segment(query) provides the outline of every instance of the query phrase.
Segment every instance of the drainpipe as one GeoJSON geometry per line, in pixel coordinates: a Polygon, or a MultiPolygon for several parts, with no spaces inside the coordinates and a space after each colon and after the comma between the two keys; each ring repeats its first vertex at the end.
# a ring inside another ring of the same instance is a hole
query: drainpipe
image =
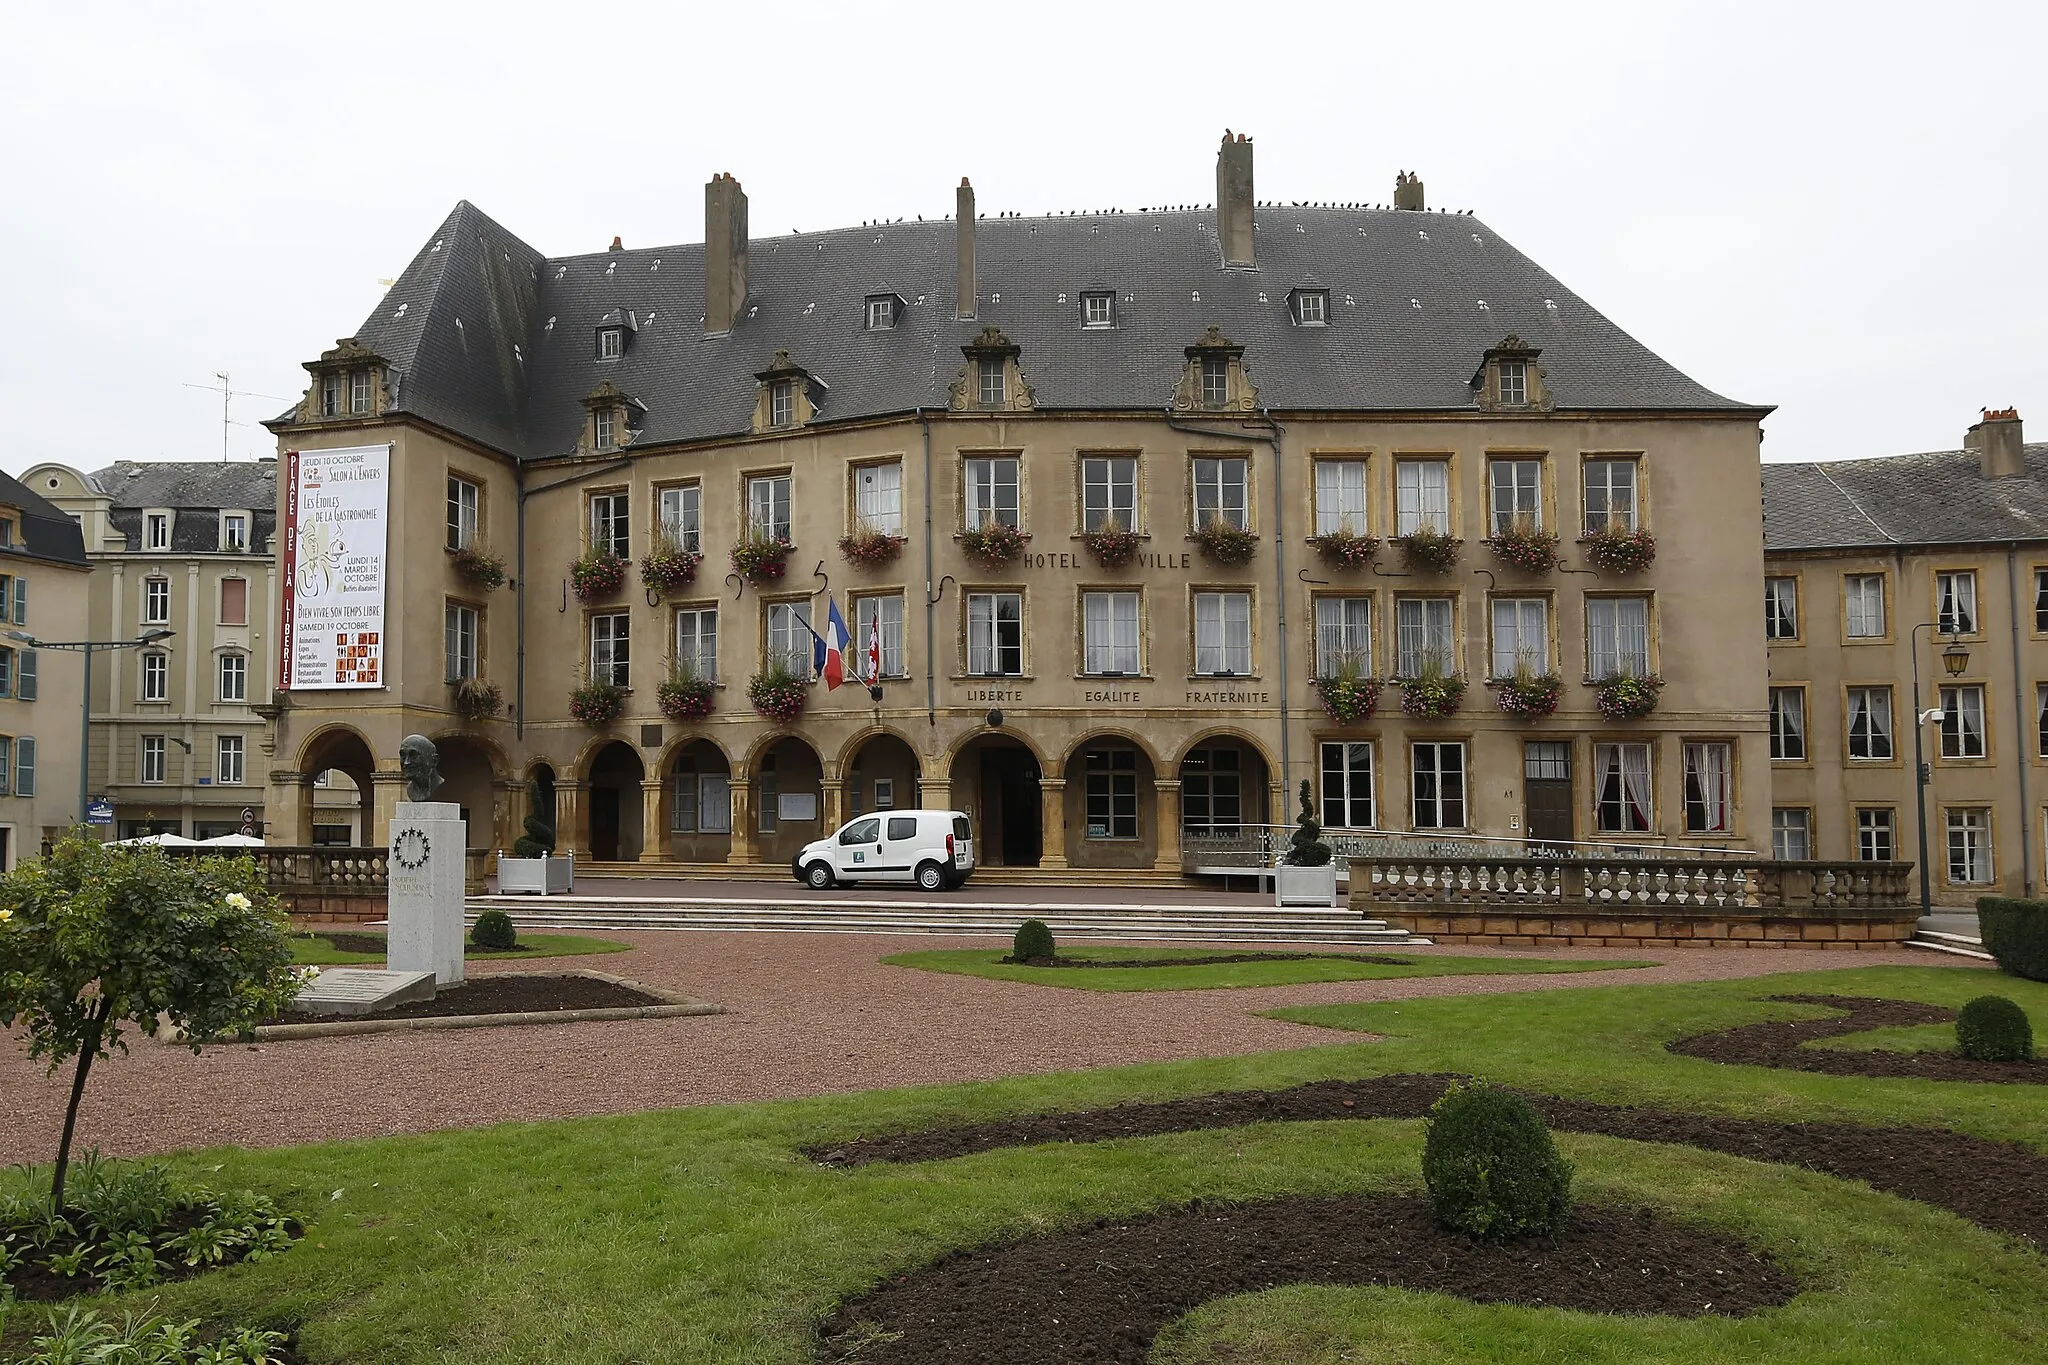
{"type": "Polygon", "coordinates": [[[524,484],[525,465],[515,465],[515,485],[517,489],[515,596],[517,601],[515,692],[515,736],[523,740],[526,709],[524,704],[526,669],[526,616],[527,594],[526,569],[526,506],[528,498],[539,493],[626,468],[633,462],[629,459],[622,459],[593,470],[582,471],[553,482],[529,489],[524,484]]]}
{"type": "Polygon", "coordinates": [[[2022,857],[2022,896],[2030,898],[2033,894],[2031,863],[2031,843],[2034,819],[2029,796],[2029,763],[2026,759],[2027,709],[2023,696],[2022,641],[2015,548],[2009,546],[2006,558],[2014,688],[2013,698],[2016,732],[2015,754],[2021,822],[2019,843],[2022,857]]]}
{"type": "Polygon", "coordinates": [[[922,428],[923,448],[923,517],[924,525],[926,661],[928,724],[935,729],[936,723],[935,625],[936,609],[932,588],[935,563],[931,436],[929,419],[920,405],[915,410],[916,419],[922,428]]]}

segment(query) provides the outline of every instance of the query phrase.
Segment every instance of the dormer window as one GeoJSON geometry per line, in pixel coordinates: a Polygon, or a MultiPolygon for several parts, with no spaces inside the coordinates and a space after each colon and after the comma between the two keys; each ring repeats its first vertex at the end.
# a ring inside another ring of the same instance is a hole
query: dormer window
{"type": "Polygon", "coordinates": [[[1291,296],[1293,319],[1296,324],[1302,326],[1326,326],[1328,321],[1327,308],[1328,292],[1320,289],[1296,289],[1291,296]]]}
{"type": "Polygon", "coordinates": [[[1551,398],[1546,389],[1543,370],[1537,363],[1540,349],[1524,345],[1518,337],[1510,335],[1497,345],[1485,351],[1479,368],[1472,377],[1476,405],[1482,410],[1515,410],[1520,409],[1551,410],[1551,398]]]}
{"type": "Polygon", "coordinates": [[[352,337],[340,339],[335,346],[304,366],[313,376],[313,385],[298,406],[298,420],[334,419],[343,416],[369,416],[377,414],[384,401],[383,384],[388,371],[388,362],[352,337]]]}
{"type": "Polygon", "coordinates": [[[966,362],[958,373],[951,388],[950,407],[957,411],[1026,411],[1033,408],[1035,400],[1031,386],[1025,382],[1019,363],[1020,348],[994,326],[983,329],[973,341],[961,348],[966,362]]]}
{"type": "Polygon", "coordinates": [[[355,414],[368,413],[371,409],[371,377],[368,369],[358,369],[350,372],[350,413],[355,414]]]}
{"type": "Polygon", "coordinates": [[[1006,394],[1006,381],[1004,361],[997,357],[983,357],[977,361],[978,375],[978,401],[981,406],[987,408],[999,408],[1004,405],[1006,394]]]}
{"type": "Polygon", "coordinates": [[[1503,360],[1499,368],[1499,400],[1503,406],[1521,406],[1527,404],[1527,363],[1519,360],[1503,360]]]}
{"type": "Polygon", "coordinates": [[[802,428],[816,418],[827,398],[827,384],[795,361],[787,350],[777,350],[767,368],[755,374],[758,385],[752,429],[759,432],[802,428]]]}
{"type": "Polygon", "coordinates": [[[769,426],[777,428],[789,427],[795,424],[795,387],[792,380],[780,380],[771,384],[769,392],[769,426]]]}
{"type": "Polygon", "coordinates": [[[1242,361],[1244,349],[1225,336],[1218,327],[1211,324],[1193,344],[1185,348],[1186,365],[1173,397],[1173,407],[1180,411],[1211,410],[1254,410],[1257,405],[1257,392],[1245,371],[1242,361]]]}
{"type": "Polygon", "coordinates": [[[223,513],[221,525],[221,547],[224,552],[239,553],[248,550],[248,516],[244,512],[223,513]]]}
{"type": "Polygon", "coordinates": [[[1081,295],[1084,327],[1107,328],[1114,325],[1114,294],[1105,292],[1085,292],[1081,295]]]}
{"type": "Polygon", "coordinates": [[[870,331],[889,330],[894,328],[898,318],[900,299],[893,293],[867,296],[865,311],[865,328],[870,331]]]}
{"type": "Polygon", "coordinates": [[[590,416],[582,449],[603,453],[613,452],[630,443],[634,424],[634,413],[641,410],[636,401],[607,380],[603,380],[582,400],[590,416]]]}
{"type": "Polygon", "coordinates": [[[594,411],[594,447],[601,452],[608,452],[617,449],[617,414],[614,408],[599,408],[594,411]]]}
{"type": "Polygon", "coordinates": [[[1224,407],[1228,401],[1228,361],[1226,357],[1212,355],[1201,358],[1201,397],[1203,407],[1224,407]]]}
{"type": "Polygon", "coordinates": [[[597,360],[615,360],[622,357],[624,350],[624,332],[622,328],[601,328],[597,333],[597,360]]]}
{"type": "Polygon", "coordinates": [[[321,392],[320,415],[324,417],[333,417],[341,415],[342,407],[342,376],[338,373],[328,373],[321,378],[321,392]]]}
{"type": "Polygon", "coordinates": [[[171,515],[167,512],[152,512],[146,514],[144,524],[144,549],[154,551],[168,549],[170,545],[171,515]]]}

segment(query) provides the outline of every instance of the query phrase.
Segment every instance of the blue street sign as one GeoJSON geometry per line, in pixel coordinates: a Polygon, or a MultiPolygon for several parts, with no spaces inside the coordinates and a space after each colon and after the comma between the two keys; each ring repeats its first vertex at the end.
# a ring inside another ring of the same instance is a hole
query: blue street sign
{"type": "Polygon", "coordinates": [[[89,803],[87,809],[87,823],[94,825],[111,825],[114,820],[114,806],[110,799],[98,798],[89,803]]]}

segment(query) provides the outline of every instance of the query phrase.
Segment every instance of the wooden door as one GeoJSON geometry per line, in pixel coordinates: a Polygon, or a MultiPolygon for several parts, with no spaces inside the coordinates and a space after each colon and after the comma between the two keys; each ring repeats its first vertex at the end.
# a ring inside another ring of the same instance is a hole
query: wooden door
{"type": "Polygon", "coordinates": [[[1533,741],[1525,744],[1525,838],[1532,848],[1568,843],[1573,839],[1573,785],[1571,771],[1571,745],[1567,742],[1533,741]]]}

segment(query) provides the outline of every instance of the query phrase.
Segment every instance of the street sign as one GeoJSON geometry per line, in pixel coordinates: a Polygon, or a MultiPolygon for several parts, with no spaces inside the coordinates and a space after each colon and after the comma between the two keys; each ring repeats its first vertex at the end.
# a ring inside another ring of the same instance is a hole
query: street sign
{"type": "Polygon", "coordinates": [[[256,822],[256,814],[253,808],[245,806],[241,812],[240,833],[245,836],[253,836],[257,833],[256,822]]]}
{"type": "Polygon", "coordinates": [[[94,825],[111,825],[114,820],[114,806],[111,800],[103,797],[92,800],[87,807],[87,823],[94,825]]]}

